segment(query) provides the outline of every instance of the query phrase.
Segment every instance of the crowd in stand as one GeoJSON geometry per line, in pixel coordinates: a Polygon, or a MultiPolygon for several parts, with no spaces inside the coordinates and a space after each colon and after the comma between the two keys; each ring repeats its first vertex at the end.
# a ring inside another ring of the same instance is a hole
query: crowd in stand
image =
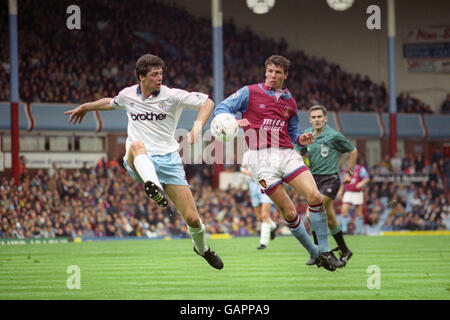
{"type": "MultiPolygon", "coordinates": [[[[89,168],[85,165],[80,169],[70,171],[53,167],[48,170],[39,170],[30,174],[25,167],[22,174],[20,186],[15,186],[13,179],[3,178],[0,184],[0,238],[6,238],[93,237],[113,236],[118,237],[133,236],[150,238],[171,236],[188,237],[186,226],[172,205],[162,209],[148,198],[141,184],[136,183],[126,172],[121,164],[114,160],[107,162],[102,158],[95,168],[89,168]]],[[[427,230],[450,229],[450,207],[447,190],[450,186],[450,159],[445,159],[439,151],[429,162],[421,158],[415,159],[410,156],[400,159],[386,159],[370,169],[370,174],[399,173],[421,172],[426,174],[429,180],[417,184],[405,185],[396,182],[388,183],[376,183],[372,181],[365,190],[365,203],[364,208],[366,233],[374,231],[404,230],[427,230]],[[389,206],[394,200],[398,204],[389,206]]],[[[226,233],[236,236],[258,235],[259,226],[250,203],[248,191],[243,188],[223,191],[212,186],[212,166],[200,165],[187,165],[187,175],[201,216],[209,234],[226,233]]],[[[288,189],[299,213],[304,215],[307,205],[300,196],[288,189]]],[[[282,218],[273,206],[273,220],[282,224],[282,218]]],[[[351,222],[345,232],[352,234],[354,227],[351,222]]],[[[336,204],[336,213],[340,212],[340,200],[336,204]]],[[[279,232],[288,234],[284,227],[279,232]]]]}
{"type": "Polygon", "coordinates": [[[387,183],[372,183],[365,189],[366,211],[366,222],[369,228],[377,226],[385,231],[400,230],[427,230],[450,229],[450,204],[449,200],[450,180],[450,159],[443,156],[442,152],[436,151],[431,159],[427,160],[422,156],[406,155],[402,160],[398,157],[386,158],[371,168],[369,172],[372,177],[377,174],[412,174],[421,173],[425,177],[424,181],[415,183],[405,184],[395,182],[387,183]]]}
{"type": "MultiPolygon", "coordinates": [[[[211,24],[208,19],[193,17],[186,9],[160,1],[134,1],[78,0],[77,5],[81,8],[82,18],[81,30],[69,30],[66,26],[67,15],[54,13],[64,12],[71,3],[67,1],[38,2],[30,0],[20,0],[19,5],[19,67],[20,99],[26,102],[64,102],[78,103],[106,96],[115,96],[121,88],[136,83],[134,71],[136,59],[142,54],[151,53],[162,56],[166,60],[165,83],[170,86],[213,94],[211,24]]],[[[385,84],[374,83],[368,77],[346,72],[337,65],[320,58],[312,57],[301,51],[290,50],[286,41],[259,37],[249,28],[239,32],[232,20],[226,20],[223,27],[224,41],[224,89],[226,97],[245,84],[258,82],[262,80],[261,68],[266,58],[273,54],[282,54],[292,60],[288,85],[300,108],[307,108],[316,101],[327,106],[330,111],[389,111],[389,99],[385,84]]],[[[6,90],[0,90],[0,101],[10,100],[9,85],[9,52],[6,44],[0,48],[0,86],[6,90]]],[[[397,99],[399,112],[432,113],[429,106],[407,94],[400,94],[397,99]]],[[[0,8],[0,43],[8,44],[8,26],[6,1],[0,8]]]]}
{"type": "MultiPolygon", "coordinates": [[[[170,86],[213,94],[211,24],[208,20],[190,15],[187,10],[161,1],[134,1],[78,0],[77,5],[81,7],[83,16],[81,30],[65,29],[67,15],[54,13],[64,12],[71,3],[67,1],[38,2],[30,0],[20,0],[19,5],[19,75],[21,100],[28,102],[67,102],[78,103],[106,96],[115,96],[121,88],[136,83],[135,60],[141,55],[149,52],[163,57],[166,62],[165,83],[170,86]]],[[[21,182],[17,187],[12,179],[4,178],[0,181],[0,237],[6,238],[118,236],[158,237],[171,236],[187,237],[187,229],[173,206],[161,208],[147,197],[142,187],[131,178],[117,161],[106,162],[102,159],[96,167],[71,170],[53,168],[30,173],[22,167],[21,182]]],[[[384,83],[376,84],[367,77],[343,71],[340,66],[302,52],[290,50],[286,41],[263,38],[257,35],[249,28],[239,32],[231,19],[224,22],[224,88],[226,97],[245,84],[262,81],[261,67],[268,56],[275,53],[284,55],[293,61],[287,85],[301,108],[307,109],[315,101],[324,104],[331,111],[389,111],[389,97],[384,83]]],[[[387,158],[370,169],[370,173],[427,173],[428,181],[410,185],[371,182],[365,190],[365,222],[368,230],[391,230],[410,229],[425,230],[450,229],[449,211],[450,161],[437,152],[432,159],[427,160],[422,156],[408,155],[404,158],[387,158]]],[[[197,205],[208,233],[227,233],[244,236],[257,234],[259,226],[250,205],[248,190],[232,189],[225,192],[212,187],[212,166],[187,166],[187,171],[197,205]]],[[[0,47],[0,100],[9,101],[9,47],[5,45],[0,47]]],[[[430,107],[407,94],[397,96],[398,112],[431,113],[430,107]]],[[[7,2],[0,4],[0,43],[9,44],[7,2]]],[[[289,191],[299,213],[304,214],[307,205],[300,196],[289,191]]],[[[442,105],[442,113],[450,113],[450,94],[442,105]]],[[[282,219],[273,207],[275,221],[281,223],[282,219]]],[[[337,213],[341,203],[336,200],[337,213]]],[[[354,229],[349,225],[348,234],[354,229]]]]}

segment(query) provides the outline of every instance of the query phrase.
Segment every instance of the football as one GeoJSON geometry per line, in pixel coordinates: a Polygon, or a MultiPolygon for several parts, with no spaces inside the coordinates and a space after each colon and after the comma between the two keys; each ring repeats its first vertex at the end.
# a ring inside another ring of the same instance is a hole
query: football
{"type": "Polygon", "coordinates": [[[222,113],[213,118],[211,125],[211,131],[214,137],[220,141],[226,142],[232,140],[237,135],[238,129],[238,124],[236,119],[233,114],[226,113],[222,113]]]}

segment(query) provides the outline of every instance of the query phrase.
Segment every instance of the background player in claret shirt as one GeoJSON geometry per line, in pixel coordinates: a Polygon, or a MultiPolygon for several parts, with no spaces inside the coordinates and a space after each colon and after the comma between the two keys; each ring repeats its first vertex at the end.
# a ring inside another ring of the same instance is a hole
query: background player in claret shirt
{"type": "Polygon", "coordinates": [[[328,244],[328,230],[326,213],[323,207],[322,197],[307,166],[303,163],[303,159],[293,148],[293,144],[305,145],[314,142],[312,133],[303,134],[299,127],[296,103],[287,89],[283,89],[284,82],[287,78],[290,61],[282,56],[275,55],[268,58],[265,63],[265,82],[251,85],[245,86],[216,106],[215,115],[222,113],[228,113],[235,114],[241,111],[242,117],[238,124],[244,128],[247,144],[249,148],[249,168],[253,177],[264,191],[276,205],[285,219],[286,224],[292,233],[316,260],[318,266],[323,265],[327,270],[332,271],[342,266],[342,262],[338,260],[330,250],[328,244]],[[314,226],[318,240],[318,247],[312,242],[294,205],[283,186],[283,182],[289,184],[294,190],[305,198],[309,206],[311,222],[314,226]]]}
{"type": "Polygon", "coordinates": [[[217,269],[223,269],[223,263],[219,256],[206,245],[205,234],[205,228],[200,218],[190,189],[185,177],[185,171],[180,157],[178,153],[179,145],[175,139],[174,134],[180,115],[184,108],[198,109],[199,113],[192,130],[188,133],[188,140],[191,144],[197,140],[214,107],[214,103],[205,94],[172,88],[162,85],[162,78],[164,63],[162,59],[154,55],[146,54],[138,59],[136,65],[136,73],[139,84],[123,89],[115,98],[103,98],[96,101],[83,104],[76,108],[64,113],[70,115],[68,122],[80,123],[88,111],[99,111],[121,109],[126,109],[128,120],[126,150],[124,158],[124,164],[129,174],[137,181],[145,184],[146,193],[161,206],[167,206],[167,201],[163,189],[163,185],[168,197],[172,201],[186,223],[194,244],[194,251],[201,256],[212,266],[217,269]]]}
{"type": "MultiPolygon", "coordinates": [[[[249,183],[249,191],[251,199],[251,204],[254,209],[255,214],[257,218],[260,222],[260,244],[256,249],[262,250],[266,248],[270,240],[273,240],[276,236],[276,230],[278,229],[278,225],[271,219],[270,212],[271,207],[273,203],[271,199],[264,193],[261,192],[260,188],[255,180],[251,179],[249,183]]],[[[248,152],[245,152],[243,156],[240,170],[245,174],[252,177],[251,173],[248,166],[248,152]]]]}
{"type": "Polygon", "coordinates": [[[350,183],[341,185],[337,197],[342,199],[341,217],[344,230],[347,230],[347,225],[349,222],[348,212],[351,206],[354,205],[355,209],[356,234],[363,234],[364,230],[363,229],[364,221],[363,212],[364,196],[363,189],[366,184],[370,181],[370,178],[367,171],[361,164],[357,164],[352,170],[347,170],[344,175],[349,175],[351,179],[350,183]]]}
{"type": "MultiPolygon", "coordinates": [[[[331,128],[327,124],[328,119],[326,107],[319,105],[314,105],[309,110],[309,120],[312,126],[304,131],[307,132],[313,132],[315,139],[314,143],[307,146],[299,147],[302,156],[309,161],[309,166],[320,192],[324,195],[324,206],[326,210],[330,232],[336,241],[341,252],[340,258],[345,265],[353,254],[348,248],[345,242],[341,228],[336,218],[333,201],[338,193],[340,187],[339,168],[339,157],[340,153],[349,153],[347,160],[347,168],[351,169],[355,166],[357,157],[357,150],[349,140],[339,132],[331,128]]],[[[348,170],[343,179],[344,184],[350,183],[351,177],[348,170]]],[[[312,232],[314,241],[317,245],[317,236],[312,226],[312,232]]],[[[311,257],[306,265],[313,265],[315,260],[311,257]]],[[[307,211],[308,220],[309,218],[309,212],[307,211]]]]}

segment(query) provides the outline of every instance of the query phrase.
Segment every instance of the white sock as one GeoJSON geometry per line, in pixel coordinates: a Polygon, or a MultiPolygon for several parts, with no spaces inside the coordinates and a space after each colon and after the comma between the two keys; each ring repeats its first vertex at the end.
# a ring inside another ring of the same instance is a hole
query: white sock
{"type": "Polygon", "coordinates": [[[270,217],[269,220],[269,221],[271,229],[270,230],[272,231],[276,229],[277,225],[270,217]]]}
{"type": "Polygon", "coordinates": [[[135,158],[133,163],[136,170],[144,182],[150,181],[154,183],[159,187],[163,189],[157,177],[155,168],[153,163],[147,154],[142,154],[135,157],[135,158]]]}
{"type": "Polygon", "coordinates": [[[268,245],[270,238],[270,223],[261,222],[260,240],[260,244],[262,244],[266,246],[268,245]]]}
{"type": "Polygon", "coordinates": [[[191,234],[192,240],[195,247],[200,254],[202,254],[207,250],[205,234],[205,228],[202,222],[200,220],[200,224],[201,224],[200,228],[193,228],[189,226],[187,226],[190,234],[191,234]]]}

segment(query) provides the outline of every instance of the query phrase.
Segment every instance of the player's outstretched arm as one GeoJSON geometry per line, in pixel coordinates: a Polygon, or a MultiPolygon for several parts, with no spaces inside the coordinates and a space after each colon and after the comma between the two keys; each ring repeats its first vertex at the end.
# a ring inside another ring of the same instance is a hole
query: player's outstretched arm
{"type": "Polygon", "coordinates": [[[347,168],[350,169],[354,168],[356,164],[358,153],[358,152],[357,148],[354,148],[349,154],[349,155],[347,159],[347,168]]]}
{"type": "Polygon", "coordinates": [[[188,143],[193,144],[191,143],[197,142],[201,135],[202,130],[210,115],[214,109],[214,103],[212,100],[208,98],[201,106],[196,120],[195,121],[192,129],[188,134],[188,143]]]}
{"type": "MultiPolygon", "coordinates": [[[[348,170],[352,170],[355,167],[357,158],[358,152],[357,148],[354,148],[349,154],[348,158],[347,159],[347,168],[348,170]]],[[[343,182],[344,184],[348,184],[351,182],[352,176],[347,172],[344,177],[343,182]]]]}
{"type": "Polygon", "coordinates": [[[69,114],[70,116],[68,120],[69,123],[73,122],[73,124],[81,123],[82,120],[88,111],[95,111],[114,110],[114,108],[110,106],[110,102],[113,98],[103,98],[96,101],[92,102],[85,103],[71,110],[64,112],[64,114],[69,114]]]}

